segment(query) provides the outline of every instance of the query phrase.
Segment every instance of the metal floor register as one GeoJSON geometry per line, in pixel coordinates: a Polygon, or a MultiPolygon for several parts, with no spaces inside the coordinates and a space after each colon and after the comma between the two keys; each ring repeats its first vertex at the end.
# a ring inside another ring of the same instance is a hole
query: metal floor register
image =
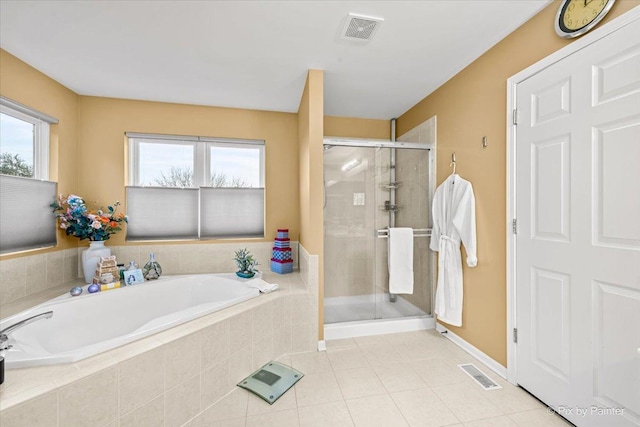
{"type": "Polygon", "coordinates": [[[304,375],[300,372],[284,364],[275,361],[271,361],[250,375],[236,385],[255,394],[270,404],[276,402],[281,396],[301,379],[304,375]]]}

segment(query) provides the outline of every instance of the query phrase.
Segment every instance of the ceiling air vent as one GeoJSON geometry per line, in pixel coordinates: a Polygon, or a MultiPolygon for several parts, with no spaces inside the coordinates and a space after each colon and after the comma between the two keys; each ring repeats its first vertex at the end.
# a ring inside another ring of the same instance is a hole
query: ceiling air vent
{"type": "Polygon", "coordinates": [[[366,41],[370,40],[381,25],[384,20],[383,18],[379,18],[349,13],[342,34],[342,39],[366,41]]]}

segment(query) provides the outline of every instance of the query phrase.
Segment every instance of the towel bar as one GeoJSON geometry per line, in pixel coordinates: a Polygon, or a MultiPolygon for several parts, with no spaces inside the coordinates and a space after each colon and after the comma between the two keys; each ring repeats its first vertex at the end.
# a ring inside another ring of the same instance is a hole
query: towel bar
{"type": "MultiPolygon", "coordinates": [[[[431,236],[432,230],[431,228],[426,228],[424,229],[413,229],[414,237],[427,237],[431,236]]],[[[385,229],[380,229],[376,230],[377,239],[378,238],[388,238],[388,228],[383,228],[385,229]]]]}

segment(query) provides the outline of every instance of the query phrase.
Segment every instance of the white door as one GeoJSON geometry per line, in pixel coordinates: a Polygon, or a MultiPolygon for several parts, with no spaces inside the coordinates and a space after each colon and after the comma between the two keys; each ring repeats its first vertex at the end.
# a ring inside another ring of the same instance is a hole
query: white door
{"type": "Polygon", "coordinates": [[[640,19],[628,25],[558,62],[517,85],[518,123],[516,127],[516,213],[518,224],[516,243],[516,274],[517,382],[578,426],[640,426],[640,19]]]}

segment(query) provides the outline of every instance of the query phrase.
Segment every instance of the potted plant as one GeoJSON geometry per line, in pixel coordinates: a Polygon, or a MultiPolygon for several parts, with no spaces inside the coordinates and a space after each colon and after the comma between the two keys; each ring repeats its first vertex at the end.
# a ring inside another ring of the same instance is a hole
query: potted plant
{"type": "Polygon", "coordinates": [[[236,275],[242,278],[249,278],[253,277],[258,270],[257,270],[256,266],[259,265],[258,261],[254,259],[253,255],[245,248],[235,251],[235,255],[234,259],[236,263],[238,270],[236,273],[236,275]]]}

